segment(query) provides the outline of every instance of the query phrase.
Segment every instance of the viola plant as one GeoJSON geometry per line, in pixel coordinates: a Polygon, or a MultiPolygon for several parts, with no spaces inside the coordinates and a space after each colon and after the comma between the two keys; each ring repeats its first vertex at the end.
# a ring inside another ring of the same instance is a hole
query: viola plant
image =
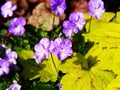
{"type": "Polygon", "coordinates": [[[100,19],[103,13],[105,12],[104,3],[102,0],[90,0],[88,4],[88,13],[92,16],[98,19],[100,19]]]}
{"type": "Polygon", "coordinates": [[[9,32],[16,36],[22,36],[25,32],[24,24],[25,25],[26,24],[26,20],[24,18],[20,17],[18,18],[14,18],[11,20],[10,21],[10,25],[8,29],[9,32]]]}
{"type": "MultiPolygon", "coordinates": [[[[58,26],[54,25],[55,18],[53,18],[53,27],[51,31],[46,31],[41,27],[36,28],[31,25],[28,25],[27,20],[24,16],[20,17],[16,15],[12,15],[17,8],[17,5],[13,4],[10,0],[1,6],[1,14],[6,21],[10,21],[8,25],[0,21],[0,23],[4,26],[2,30],[0,30],[0,90],[118,90],[120,87],[119,82],[120,84],[120,53],[119,55],[120,49],[120,19],[120,12],[115,13],[109,12],[105,12],[104,3],[102,0],[90,0],[88,3],[88,10],[87,14],[80,11],[71,12],[68,18],[60,23],[58,26]],[[11,18],[6,18],[11,16],[11,18]],[[8,32],[3,32],[6,30],[8,32]]],[[[67,4],[65,0],[50,0],[50,8],[54,15],[61,16],[65,11],[67,7],[67,4]]],[[[18,7],[19,9],[19,4],[18,7]]]]}
{"type": "Polygon", "coordinates": [[[63,32],[65,35],[65,36],[69,38],[74,34],[78,33],[78,31],[83,29],[85,22],[86,22],[84,18],[84,14],[81,12],[74,12],[70,14],[69,19],[70,20],[65,20],[63,23],[63,32]]]}
{"type": "Polygon", "coordinates": [[[9,69],[10,64],[9,63],[7,60],[0,58],[0,76],[5,75],[3,74],[8,74],[10,70],[9,69]]]}
{"type": "Polygon", "coordinates": [[[12,83],[9,88],[5,89],[8,90],[21,90],[21,85],[18,84],[17,81],[13,81],[13,85],[12,83]]]}
{"type": "Polygon", "coordinates": [[[51,9],[55,14],[59,16],[63,14],[66,8],[65,0],[50,0],[50,5],[51,9]]]}
{"type": "Polygon", "coordinates": [[[9,17],[7,16],[11,17],[13,14],[13,10],[14,12],[17,8],[17,6],[10,1],[8,1],[3,5],[1,7],[1,15],[5,18],[9,17]]]}

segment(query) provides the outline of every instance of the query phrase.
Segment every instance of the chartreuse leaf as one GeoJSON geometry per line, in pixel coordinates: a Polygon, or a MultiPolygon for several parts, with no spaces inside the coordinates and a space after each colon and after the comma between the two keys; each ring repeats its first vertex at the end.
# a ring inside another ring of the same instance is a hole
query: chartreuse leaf
{"type": "MultiPolygon", "coordinates": [[[[96,56],[99,61],[100,59],[100,61],[97,66],[102,69],[105,70],[111,70],[117,74],[120,73],[119,68],[120,70],[120,57],[119,59],[120,53],[119,55],[120,49],[120,24],[116,23],[110,22],[94,21],[93,19],[92,23],[91,28],[89,33],[84,34],[85,39],[86,41],[88,40],[94,42],[95,44],[89,51],[87,56],[91,55],[91,56],[95,57],[96,56]]],[[[88,26],[85,27],[88,28],[88,26]]]]}
{"type": "Polygon", "coordinates": [[[81,69],[81,65],[80,64],[83,59],[84,59],[82,55],[81,54],[73,53],[73,55],[70,59],[69,57],[66,61],[62,61],[64,62],[60,65],[60,70],[64,73],[69,73],[75,70],[76,71],[80,69],[81,69]]]}
{"type": "Polygon", "coordinates": [[[62,90],[105,90],[110,82],[115,78],[115,76],[113,72],[111,71],[99,69],[97,66],[97,57],[88,56],[87,58],[87,56],[85,57],[78,53],[73,53],[73,54],[72,58],[66,60],[66,62],[63,62],[60,67],[60,70],[64,72],[65,73],[67,74],[63,76],[60,82],[62,85],[62,90]]]}
{"type": "Polygon", "coordinates": [[[110,21],[115,15],[115,13],[111,12],[104,12],[100,19],[100,20],[105,21],[110,21]]]}
{"type": "MultiPolygon", "coordinates": [[[[91,25],[90,29],[90,33],[83,34],[83,36],[84,36],[86,41],[89,40],[95,42],[103,43],[105,46],[114,46],[112,47],[119,46],[120,44],[119,45],[120,41],[120,24],[116,23],[110,22],[97,21],[93,19],[91,25]]],[[[88,31],[89,27],[89,23],[87,23],[86,28],[88,31]]]]}
{"type": "MultiPolygon", "coordinates": [[[[52,57],[51,56],[47,59],[43,60],[44,61],[40,64],[36,64],[35,60],[29,59],[29,58],[34,56],[30,53],[33,53],[33,51],[28,51],[24,50],[18,55],[20,56],[20,60],[19,60],[23,66],[24,68],[22,75],[25,77],[30,79],[31,80],[35,79],[39,77],[41,82],[48,82],[49,80],[53,82],[55,82],[57,79],[58,73],[56,71],[52,61],[52,57]]],[[[56,56],[52,55],[54,59],[55,64],[57,68],[58,71],[59,69],[60,62],[56,56]]]]}
{"type": "Polygon", "coordinates": [[[62,78],[60,83],[62,84],[62,90],[105,90],[108,85],[114,78],[115,77],[113,72],[109,71],[105,71],[97,68],[96,66],[92,66],[89,70],[81,69],[78,70],[74,69],[73,70],[73,71],[68,73],[62,78]]]}
{"type": "Polygon", "coordinates": [[[117,16],[116,21],[120,23],[120,12],[117,12],[117,16]]]}
{"type": "Polygon", "coordinates": [[[118,75],[115,79],[114,78],[108,86],[106,90],[120,90],[120,75],[118,75]]]}
{"type": "MultiPolygon", "coordinates": [[[[100,19],[102,21],[107,21],[107,22],[111,20],[115,15],[115,13],[109,12],[104,12],[100,19]]],[[[91,17],[88,13],[84,13],[84,16],[86,20],[90,19],[91,17]]],[[[95,19],[94,16],[93,18],[95,19]]],[[[96,18],[96,20],[97,20],[97,19],[96,18]]]]}
{"type": "Polygon", "coordinates": [[[120,56],[119,58],[120,54],[119,51],[120,53],[120,48],[119,47],[115,48],[117,47],[104,47],[103,44],[95,44],[88,52],[85,58],[88,58],[89,56],[96,57],[96,59],[100,62],[97,62],[97,66],[99,69],[106,70],[112,70],[114,73],[119,74],[120,74],[120,56]]]}
{"type": "Polygon", "coordinates": [[[34,52],[29,50],[22,50],[19,55],[19,57],[23,60],[25,60],[33,58],[34,54],[34,52]]]}

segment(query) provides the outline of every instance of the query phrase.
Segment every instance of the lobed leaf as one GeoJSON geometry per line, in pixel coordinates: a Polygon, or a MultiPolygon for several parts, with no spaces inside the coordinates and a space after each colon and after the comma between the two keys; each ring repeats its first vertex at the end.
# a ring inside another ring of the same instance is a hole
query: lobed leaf
{"type": "MultiPolygon", "coordinates": [[[[40,64],[36,64],[35,60],[31,59],[28,58],[30,57],[34,57],[30,55],[32,54],[30,53],[34,53],[31,51],[25,51],[25,50],[21,52],[20,55],[21,60],[20,61],[24,68],[24,69],[22,73],[23,76],[30,79],[31,80],[38,78],[40,78],[41,83],[42,82],[46,82],[50,81],[54,82],[56,81],[58,77],[58,73],[57,73],[53,63],[52,61],[52,57],[51,56],[47,59],[43,60],[44,61],[40,64]]],[[[60,62],[56,56],[54,55],[52,55],[54,59],[54,61],[58,71],[59,71],[59,68],[60,62]]]]}

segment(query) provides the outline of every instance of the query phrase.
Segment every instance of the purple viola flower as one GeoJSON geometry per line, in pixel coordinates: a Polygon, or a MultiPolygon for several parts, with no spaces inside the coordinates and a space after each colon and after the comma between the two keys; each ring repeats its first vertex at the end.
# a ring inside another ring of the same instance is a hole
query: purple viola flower
{"type": "Polygon", "coordinates": [[[9,68],[10,64],[7,60],[0,58],[0,76],[5,75],[3,74],[8,74],[10,70],[9,68]]]}
{"type": "Polygon", "coordinates": [[[25,25],[26,24],[26,20],[24,18],[20,17],[21,18],[15,18],[10,21],[10,25],[8,29],[8,31],[14,35],[18,36],[22,36],[25,32],[24,24],[25,25]]]}
{"type": "Polygon", "coordinates": [[[63,40],[60,38],[56,38],[54,41],[54,50],[53,48],[52,52],[59,57],[57,58],[62,61],[63,60],[67,58],[67,57],[72,55],[72,44],[70,40],[69,39],[65,39],[63,40]]]}
{"type": "Polygon", "coordinates": [[[51,9],[55,14],[59,16],[63,14],[66,8],[65,0],[50,0],[50,5],[51,9]]]}
{"type": "Polygon", "coordinates": [[[5,90],[21,90],[21,85],[20,85],[16,82],[15,82],[9,86],[10,87],[5,90]]]}
{"type": "Polygon", "coordinates": [[[70,38],[74,32],[73,33],[73,28],[69,20],[65,20],[63,23],[63,31],[62,31],[68,39],[69,38],[70,38]]]}
{"type": "Polygon", "coordinates": [[[62,84],[58,83],[57,86],[59,89],[60,90],[62,90],[62,84]]]}
{"type": "Polygon", "coordinates": [[[17,7],[14,3],[13,5],[11,1],[7,1],[4,5],[1,6],[1,13],[4,18],[8,18],[6,17],[11,16],[13,15],[13,11],[17,9],[17,7]]]}
{"type": "Polygon", "coordinates": [[[74,12],[70,14],[69,19],[69,20],[64,21],[63,24],[63,33],[64,33],[66,37],[70,38],[72,34],[74,34],[78,33],[78,31],[83,29],[85,23],[84,14],[81,12],[74,12]]]}
{"type": "Polygon", "coordinates": [[[39,63],[37,64],[41,63],[42,60],[48,58],[50,54],[50,49],[49,51],[50,43],[50,42],[48,38],[42,38],[39,43],[36,44],[34,48],[35,52],[35,57],[36,63],[39,63]]]}
{"type": "Polygon", "coordinates": [[[92,16],[98,19],[100,19],[100,18],[105,10],[103,1],[101,0],[90,0],[88,4],[88,13],[92,16]]]}
{"type": "Polygon", "coordinates": [[[82,30],[84,26],[85,22],[84,15],[82,12],[74,12],[70,14],[69,19],[69,20],[74,28],[73,32],[76,34],[78,31],[78,30],[82,30]]]}
{"type": "Polygon", "coordinates": [[[5,55],[5,59],[6,59],[11,63],[9,64],[13,65],[17,64],[16,60],[17,58],[17,54],[14,50],[13,52],[10,48],[6,50],[5,55]]]}

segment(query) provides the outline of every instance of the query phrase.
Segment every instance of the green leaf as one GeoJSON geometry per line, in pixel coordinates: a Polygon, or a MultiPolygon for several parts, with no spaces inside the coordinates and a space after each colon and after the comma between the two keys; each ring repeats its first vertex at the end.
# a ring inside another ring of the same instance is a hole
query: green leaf
{"type": "Polygon", "coordinates": [[[35,88],[35,90],[59,90],[56,88],[54,88],[56,87],[51,84],[46,84],[40,83],[38,87],[35,88]]]}
{"type": "MultiPolygon", "coordinates": [[[[46,82],[50,81],[54,82],[56,81],[58,77],[58,73],[57,73],[53,63],[52,61],[52,57],[51,56],[47,59],[43,60],[44,61],[40,64],[36,64],[35,60],[30,59],[28,58],[33,57],[32,53],[34,52],[30,51],[27,51],[23,50],[20,54],[20,58],[22,58],[18,61],[20,61],[24,68],[23,72],[22,73],[23,76],[30,79],[31,80],[33,80],[37,78],[40,78],[41,83],[42,82],[46,82]]],[[[59,66],[61,62],[58,59],[55,55],[52,55],[58,72],[59,70],[59,66]]]]}
{"type": "Polygon", "coordinates": [[[117,17],[116,21],[120,23],[120,12],[117,12],[117,17]]]}
{"type": "Polygon", "coordinates": [[[0,29],[0,35],[6,35],[7,34],[7,30],[6,29],[2,29],[1,31],[0,29]]]}
{"type": "Polygon", "coordinates": [[[93,67],[90,71],[80,70],[76,72],[72,71],[72,72],[67,74],[64,76],[63,77],[61,81],[62,86],[62,90],[107,90],[105,89],[111,81],[112,80],[114,79],[114,75],[113,73],[108,71],[104,71],[97,69],[93,67]]]}
{"type": "Polygon", "coordinates": [[[8,21],[3,24],[8,27],[10,25],[10,21],[8,19],[8,21]]]}

